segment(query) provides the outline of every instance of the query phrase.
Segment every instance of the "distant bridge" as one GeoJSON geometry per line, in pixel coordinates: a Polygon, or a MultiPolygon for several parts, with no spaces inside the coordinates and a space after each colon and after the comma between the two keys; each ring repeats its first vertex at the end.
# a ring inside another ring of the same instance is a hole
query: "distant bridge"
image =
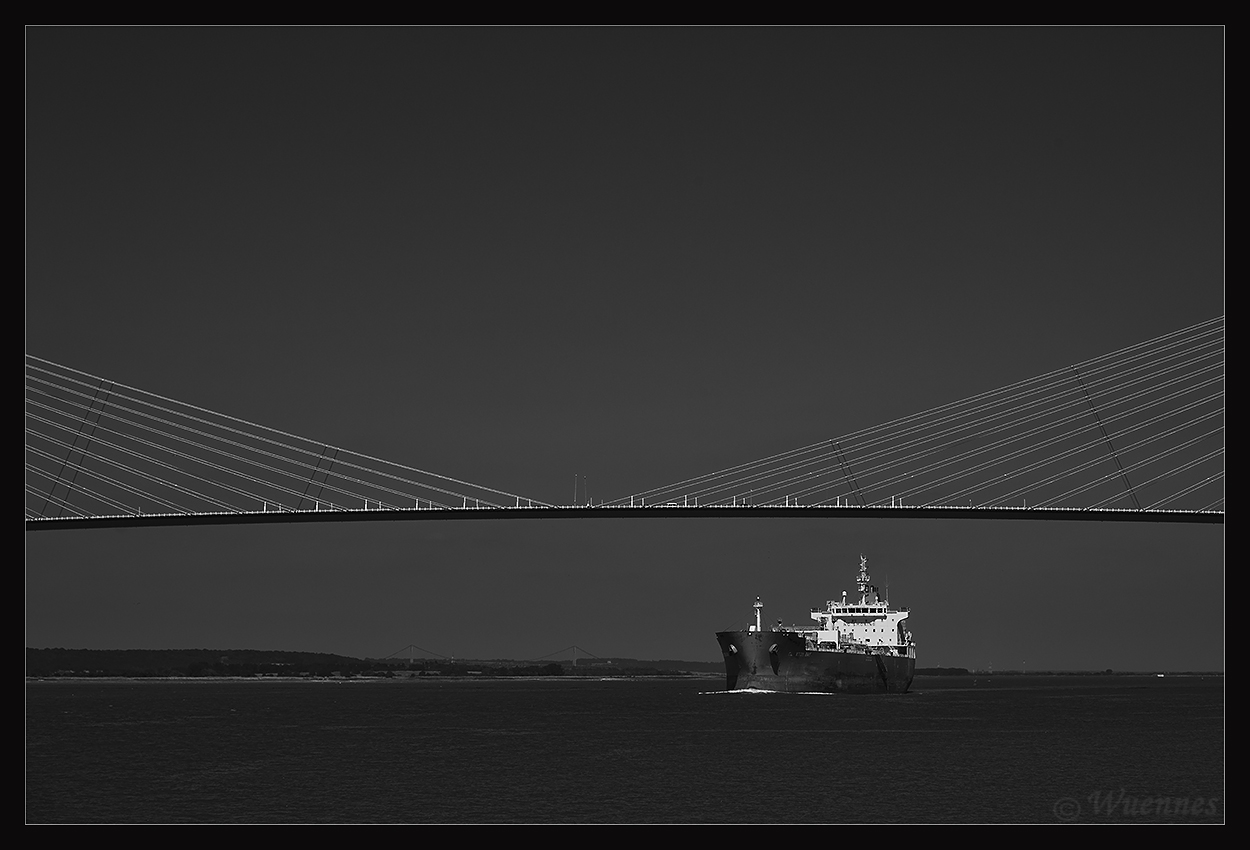
{"type": "Polygon", "coordinates": [[[596,504],[559,505],[335,447],[160,396],[26,354],[25,521],[27,530],[273,523],[419,520],[688,517],[798,517],[947,518],[1224,523],[1225,320],[1218,318],[1066,368],[887,423],[714,472],[596,504]]]}

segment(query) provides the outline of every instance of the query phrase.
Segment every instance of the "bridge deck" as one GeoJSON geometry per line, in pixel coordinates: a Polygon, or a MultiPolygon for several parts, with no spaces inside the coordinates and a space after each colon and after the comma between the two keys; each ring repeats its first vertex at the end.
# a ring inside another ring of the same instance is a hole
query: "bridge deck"
{"type": "Polygon", "coordinates": [[[123,528],[327,522],[487,520],[734,518],[760,517],[777,518],[866,518],[965,519],[1189,523],[1224,524],[1223,511],[1189,511],[1010,507],[760,506],[733,506],[675,506],[629,507],[605,506],[447,508],[443,509],[391,509],[336,511],[229,512],[192,514],[152,514],[91,517],[26,519],[26,530],[123,528]]]}

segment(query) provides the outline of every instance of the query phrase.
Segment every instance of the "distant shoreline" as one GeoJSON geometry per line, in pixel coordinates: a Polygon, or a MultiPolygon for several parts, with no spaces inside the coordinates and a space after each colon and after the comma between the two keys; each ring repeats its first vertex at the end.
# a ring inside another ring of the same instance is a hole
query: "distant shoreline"
{"type": "MultiPolygon", "coordinates": [[[[181,649],[177,650],[100,650],[26,647],[25,677],[29,679],[88,679],[111,678],[138,679],[303,679],[484,678],[628,678],[647,677],[708,678],[724,676],[724,662],[581,657],[575,660],[460,659],[442,658],[358,658],[324,653],[254,650],[181,649]]],[[[959,667],[917,667],[916,677],[1123,676],[1225,676],[1223,671],[1117,670],[978,670],[959,667]]]]}
{"type": "Polygon", "coordinates": [[[583,657],[569,660],[462,659],[444,658],[359,658],[323,653],[253,650],[180,649],[176,650],[98,650],[26,647],[25,668],[26,678],[409,678],[465,677],[500,678],[723,675],[723,663],[583,657]]]}

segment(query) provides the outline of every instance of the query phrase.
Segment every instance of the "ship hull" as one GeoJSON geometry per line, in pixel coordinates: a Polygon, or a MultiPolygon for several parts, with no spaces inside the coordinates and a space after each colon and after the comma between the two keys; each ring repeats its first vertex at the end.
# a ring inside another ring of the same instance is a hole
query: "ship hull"
{"type": "Polygon", "coordinates": [[[727,690],[755,689],[792,692],[869,693],[907,693],[914,676],[915,665],[914,652],[908,647],[849,648],[835,651],[808,649],[803,635],[788,631],[731,631],[716,633],[725,661],[727,690]]]}

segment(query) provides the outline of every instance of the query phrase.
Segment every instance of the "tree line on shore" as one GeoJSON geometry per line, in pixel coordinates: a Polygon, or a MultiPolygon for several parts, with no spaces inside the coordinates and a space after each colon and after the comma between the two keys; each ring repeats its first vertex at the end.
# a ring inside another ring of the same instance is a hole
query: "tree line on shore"
{"type": "Polygon", "coordinates": [[[575,666],[554,662],[540,663],[508,660],[488,661],[460,661],[449,659],[364,659],[321,653],[250,650],[98,650],[54,648],[39,649],[27,647],[26,652],[26,676],[34,678],[81,677],[164,678],[169,677],[378,677],[455,676],[672,675],[675,671],[666,667],[672,662],[657,662],[661,667],[646,664],[575,666]]]}

